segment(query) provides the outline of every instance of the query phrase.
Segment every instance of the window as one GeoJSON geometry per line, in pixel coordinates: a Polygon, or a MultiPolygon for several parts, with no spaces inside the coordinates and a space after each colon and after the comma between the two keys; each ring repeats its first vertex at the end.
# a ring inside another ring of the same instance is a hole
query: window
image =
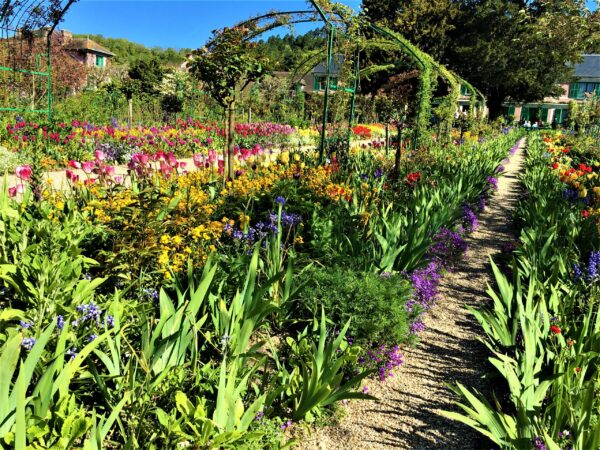
{"type": "Polygon", "coordinates": [[[461,85],[460,88],[460,95],[463,96],[470,96],[471,94],[470,90],[466,87],[468,86],[461,85]]]}
{"type": "Polygon", "coordinates": [[[559,124],[565,123],[564,122],[566,118],[566,109],[556,109],[554,113],[554,120],[559,124]]]}
{"type": "Polygon", "coordinates": [[[600,96],[600,83],[589,83],[579,82],[577,83],[571,83],[569,86],[569,90],[568,97],[572,99],[581,99],[585,98],[585,93],[595,93],[600,96]]]}
{"type": "Polygon", "coordinates": [[[507,116],[513,116],[514,118],[515,112],[515,106],[506,106],[504,109],[504,115],[507,116]]]}
{"type": "MultiPolygon", "coordinates": [[[[315,76],[314,79],[314,84],[313,89],[316,91],[325,91],[326,87],[326,76],[315,76]]],[[[336,77],[330,77],[330,89],[333,90],[337,90],[338,78],[336,77]]]]}
{"type": "Polygon", "coordinates": [[[105,57],[100,55],[96,55],[96,64],[95,62],[96,67],[100,68],[104,68],[105,66],[105,57]]]}

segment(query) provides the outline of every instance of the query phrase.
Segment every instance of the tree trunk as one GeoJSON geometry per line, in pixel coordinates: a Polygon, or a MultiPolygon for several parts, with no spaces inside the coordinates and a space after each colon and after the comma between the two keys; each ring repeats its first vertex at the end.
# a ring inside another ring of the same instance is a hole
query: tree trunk
{"type": "Polygon", "coordinates": [[[497,92],[492,93],[487,100],[487,105],[489,109],[489,120],[495,120],[503,114],[503,109],[502,104],[504,101],[506,96],[503,93],[495,91],[497,92]]]}
{"type": "Polygon", "coordinates": [[[389,123],[386,122],[385,127],[385,147],[386,155],[388,155],[389,151],[389,143],[390,139],[389,134],[389,123]]]}
{"type": "Polygon", "coordinates": [[[132,98],[128,98],[128,124],[130,128],[132,126],[133,118],[133,103],[132,98]]]}
{"type": "Polygon", "coordinates": [[[394,167],[393,178],[394,180],[398,180],[400,172],[400,166],[402,154],[402,144],[401,146],[402,138],[402,127],[399,123],[397,126],[398,134],[398,143],[395,156],[395,162],[394,167]]]}
{"type": "Polygon", "coordinates": [[[232,180],[234,176],[234,157],[235,135],[235,100],[229,103],[228,110],[228,128],[227,151],[227,167],[228,179],[232,180]]]}

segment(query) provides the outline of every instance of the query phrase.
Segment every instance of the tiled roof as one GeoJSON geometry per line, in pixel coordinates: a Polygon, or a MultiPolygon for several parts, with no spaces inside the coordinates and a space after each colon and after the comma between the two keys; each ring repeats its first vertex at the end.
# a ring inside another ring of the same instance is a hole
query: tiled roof
{"type": "Polygon", "coordinates": [[[583,62],[575,65],[575,77],[580,78],[596,78],[600,79],[600,54],[591,54],[589,55],[583,55],[583,62]]]}
{"type": "Polygon", "coordinates": [[[76,38],[66,44],[65,48],[72,50],[86,51],[98,53],[109,56],[114,56],[114,54],[104,47],[92,40],[87,38],[76,38]]]}

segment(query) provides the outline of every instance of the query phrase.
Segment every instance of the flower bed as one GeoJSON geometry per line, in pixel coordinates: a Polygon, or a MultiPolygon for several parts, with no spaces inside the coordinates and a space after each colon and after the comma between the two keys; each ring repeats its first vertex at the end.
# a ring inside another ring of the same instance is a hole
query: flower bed
{"type": "Polygon", "coordinates": [[[490,359],[501,382],[495,385],[493,396],[486,398],[459,384],[455,389],[462,398],[463,416],[451,412],[452,417],[474,427],[502,448],[534,449],[592,449],[600,446],[599,398],[599,368],[600,328],[598,274],[600,239],[595,208],[598,199],[594,192],[597,168],[595,161],[597,146],[586,147],[585,139],[555,135],[542,135],[532,134],[529,139],[525,172],[522,178],[524,193],[515,218],[523,227],[519,241],[505,249],[504,259],[494,269],[497,287],[490,292],[494,308],[473,312],[480,323],[485,334],[485,341],[494,354],[490,359]]]}
{"type": "Polygon", "coordinates": [[[174,152],[138,152],[130,158],[128,175],[116,175],[104,150],[96,150],[93,158],[71,160],[70,192],[55,191],[44,184],[38,167],[20,165],[13,199],[6,185],[0,199],[0,279],[3,284],[1,325],[3,374],[5,416],[0,417],[0,434],[8,446],[24,439],[31,445],[65,442],[108,448],[135,447],[177,448],[182,446],[264,448],[282,444],[289,429],[331,414],[333,405],[345,399],[368,399],[367,376],[384,381],[403,360],[399,345],[413,343],[422,327],[421,316],[435,300],[439,277],[465,250],[463,236],[477,227],[475,213],[482,208],[486,194],[493,191],[489,179],[518,136],[497,136],[471,147],[438,148],[405,154],[399,177],[392,176],[393,160],[377,149],[354,157],[344,166],[335,161],[321,167],[306,153],[251,154],[237,161],[235,180],[222,181],[217,154],[199,152],[192,167],[183,166],[174,152]],[[77,427],[66,426],[66,417],[79,422],[77,427]]]}

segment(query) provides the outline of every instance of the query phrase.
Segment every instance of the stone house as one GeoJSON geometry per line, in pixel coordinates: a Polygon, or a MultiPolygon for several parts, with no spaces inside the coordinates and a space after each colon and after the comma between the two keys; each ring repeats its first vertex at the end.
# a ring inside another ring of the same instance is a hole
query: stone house
{"type": "Polygon", "coordinates": [[[114,54],[101,45],[88,38],[73,38],[72,33],[66,30],[62,30],[61,32],[64,48],[78,61],[87,67],[101,69],[105,69],[109,67],[111,58],[114,57],[114,54]]]}
{"type": "Polygon", "coordinates": [[[555,120],[557,124],[562,124],[566,120],[570,102],[583,103],[595,93],[600,96],[600,54],[584,54],[582,63],[575,64],[575,81],[568,83],[560,83],[560,86],[563,90],[563,94],[557,97],[546,97],[542,101],[523,104],[507,103],[504,106],[506,115],[513,116],[515,121],[520,121],[524,120],[535,121],[540,120],[546,124],[552,124],[555,120]]]}

